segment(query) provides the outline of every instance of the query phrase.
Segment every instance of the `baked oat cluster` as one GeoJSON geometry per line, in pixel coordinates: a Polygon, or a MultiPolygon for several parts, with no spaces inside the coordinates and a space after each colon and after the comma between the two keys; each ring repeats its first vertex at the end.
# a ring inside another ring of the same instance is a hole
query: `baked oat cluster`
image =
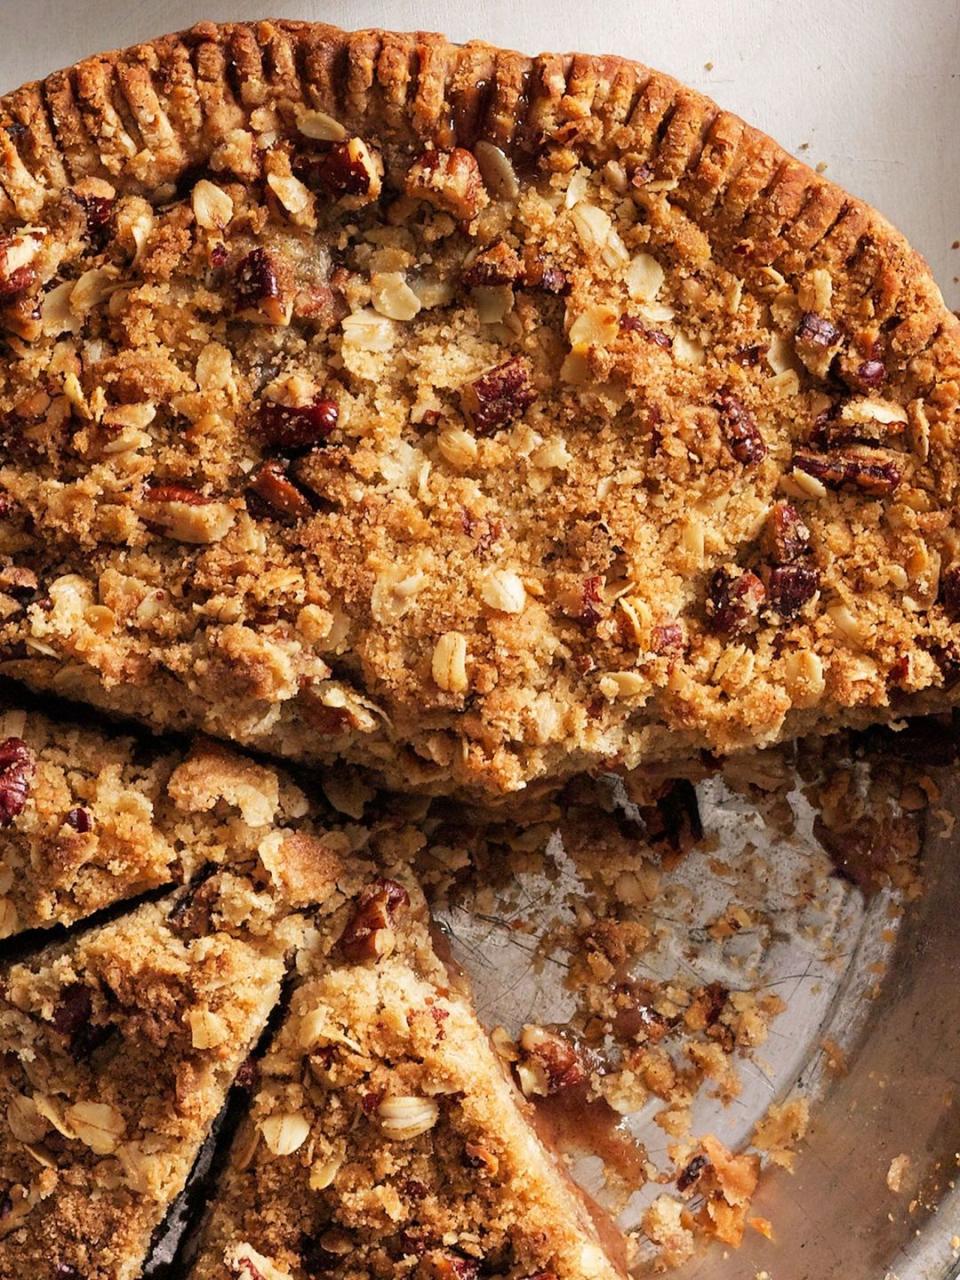
{"type": "Polygon", "coordinates": [[[303,760],[353,759],[397,784],[509,791],[538,778],[750,745],[950,699],[960,605],[955,476],[958,328],[917,256],[880,217],[789,157],[771,141],[664,76],[615,58],[517,55],[436,38],[265,23],[195,30],[86,63],[4,98],[2,305],[2,648],[8,673],[160,724],[187,726],[303,760]]]}
{"type": "MultiPolygon", "coordinates": [[[[960,332],[920,259],[880,216],[800,165],[764,136],[667,77],[616,57],[526,56],[430,36],[266,22],[212,26],[92,59],[0,98],[0,670],[48,701],[3,693],[0,721],[0,1277],[135,1280],[199,1158],[229,1152],[198,1230],[171,1264],[193,1280],[615,1280],[634,1259],[613,1219],[578,1189],[543,1120],[560,1094],[617,1118],[642,1096],[660,1098],[679,1197],[656,1195],[641,1228],[666,1265],[683,1262],[705,1234],[735,1246],[747,1226],[760,1160],[690,1130],[690,1109],[703,1079],[734,1096],[733,1048],[761,1043],[779,998],[623,979],[643,926],[581,912],[561,937],[589,1020],[572,1035],[535,1024],[486,1036],[455,967],[444,960],[413,865],[442,882],[481,860],[462,804],[526,789],[529,856],[556,784],[581,773],[622,771],[644,836],[662,859],[681,859],[704,835],[689,775],[742,748],[950,705],[960,666],[960,544],[955,463],[960,332]],[[204,733],[190,744],[61,718],[51,692],[164,729],[204,733]],[[213,1131],[237,1083],[244,1112],[234,1136],[213,1131]],[[311,766],[297,780],[223,741],[311,766]],[[688,1067],[675,1072],[661,1039],[689,1032],[688,1067]],[[596,1056],[608,1033],[626,1046],[616,1072],[596,1056]],[[431,813],[431,790],[455,799],[431,813]]],[[[855,844],[845,820],[854,774],[832,781],[821,834],[851,878],[907,883],[917,846],[905,825],[889,866],[855,844]]],[[[636,907],[646,875],[577,799],[569,815],[636,907]]],[[[784,1164],[806,1125],[805,1103],[772,1108],[752,1144],[784,1164]]],[[[652,1175],[639,1149],[633,1188],[652,1175]]]]}

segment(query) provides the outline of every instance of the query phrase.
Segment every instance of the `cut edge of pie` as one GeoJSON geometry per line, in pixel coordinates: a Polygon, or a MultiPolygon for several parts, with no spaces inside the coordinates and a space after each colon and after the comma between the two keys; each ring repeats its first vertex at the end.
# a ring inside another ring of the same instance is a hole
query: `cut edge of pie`
{"type": "Polygon", "coordinates": [[[17,939],[27,931],[72,926],[125,901],[197,880],[218,866],[254,870],[261,885],[290,911],[320,900],[327,894],[330,870],[360,836],[359,826],[351,836],[344,815],[330,813],[325,820],[288,774],[208,739],[190,743],[150,742],[143,733],[103,727],[39,709],[10,689],[0,692],[0,939],[17,939]]]}

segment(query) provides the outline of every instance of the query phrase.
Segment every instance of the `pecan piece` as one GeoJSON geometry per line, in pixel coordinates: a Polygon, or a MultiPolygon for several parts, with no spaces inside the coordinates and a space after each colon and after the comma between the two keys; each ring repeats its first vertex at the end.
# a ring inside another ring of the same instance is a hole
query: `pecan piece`
{"type": "Polygon", "coordinates": [[[620,318],[618,324],[620,332],[627,333],[637,333],[644,339],[663,349],[667,350],[672,348],[673,340],[671,336],[664,331],[647,326],[640,317],[625,312],[620,318]]]}
{"type": "Polygon", "coordinates": [[[577,616],[583,621],[593,626],[600,621],[604,604],[602,592],[603,580],[600,575],[591,575],[583,579],[577,604],[577,616]]]}
{"type": "Polygon", "coordinates": [[[523,1091],[527,1095],[535,1093],[545,1096],[582,1084],[587,1080],[589,1072],[577,1045],[557,1033],[538,1026],[528,1024],[523,1030],[520,1041],[523,1057],[517,1069],[523,1091]]]}
{"type": "Polygon", "coordinates": [[[24,810],[36,766],[36,755],[23,740],[17,737],[9,737],[0,744],[0,827],[7,827],[24,810]]]}
{"type": "Polygon", "coordinates": [[[307,162],[306,172],[302,174],[309,185],[316,187],[353,208],[377,200],[381,190],[382,163],[377,153],[370,150],[364,140],[358,137],[352,137],[344,141],[334,143],[315,160],[307,162]]]}
{"type": "Polygon", "coordinates": [[[80,835],[88,833],[93,829],[94,823],[93,816],[89,809],[82,807],[74,807],[67,812],[64,822],[80,835]]]}
{"type": "Polygon", "coordinates": [[[268,1280],[260,1267],[269,1265],[267,1260],[248,1246],[241,1246],[238,1250],[232,1251],[227,1257],[227,1265],[231,1274],[238,1280],[268,1280]]]}
{"type": "Polygon", "coordinates": [[[109,223],[115,206],[115,200],[111,197],[91,195],[78,195],[77,198],[84,211],[89,231],[99,230],[109,223]]]}
{"type": "Polygon", "coordinates": [[[110,196],[74,192],[74,197],[81,207],[85,218],[87,235],[95,249],[103,251],[109,241],[112,229],[116,200],[110,196]]]}
{"type": "Polygon", "coordinates": [[[54,1007],[52,1021],[55,1029],[67,1042],[71,1056],[78,1062],[86,1059],[113,1034],[115,1028],[110,1025],[95,1024],[92,1020],[93,1003],[91,989],[84,983],[77,981],[68,984],[61,989],[59,1003],[54,1007]]]}
{"type": "Polygon", "coordinates": [[[555,295],[563,294],[569,291],[570,283],[566,273],[538,251],[528,247],[524,252],[522,283],[526,288],[539,289],[555,295]]]}
{"type": "Polygon", "coordinates": [[[336,401],[318,396],[305,406],[290,406],[267,400],[260,403],[256,421],[257,430],[268,445],[286,452],[297,452],[306,450],[324,441],[338,425],[338,406],[336,401]]]}
{"type": "Polygon", "coordinates": [[[521,275],[523,269],[518,255],[504,240],[499,239],[480,251],[462,274],[461,281],[465,287],[494,286],[513,284],[521,275]]]}
{"type": "Polygon", "coordinates": [[[801,315],[798,327],[796,331],[796,341],[814,348],[827,349],[837,344],[840,339],[839,329],[826,319],[813,312],[806,312],[801,315]]]}
{"type": "Polygon", "coordinates": [[[882,386],[886,379],[887,375],[886,367],[882,361],[875,359],[868,359],[858,365],[853,376],[855,381],[863,388],[868,390],[877,389],[882,386]]]}
{"type": "Polygon", "coordinates": [[[769,560],[778,565],[788,564],[809,553],[811,546],[811,532],[795,508],[786,501],[777,501],[768,515],[761,538],[761,548],[769,560]]]}
{"type": "Polygon", "coordinates": [[[274,325],[284,325],[289,323],[292,305],[290,299],[285,300],[281,277],[284,273],[277,259],[262,246],[254,249],[239,262],[236,269],[235,282],[237,309],[248,317],[274,325]]]}
{"type": "Polygon", "coordinates": [[[651,634],[650,646],[653,653],[658,655],[675,656],[682,652],[684,645],[684,633],[683,624],[678,621],[666,621],[654,625],[651,634]]]}
{"type": "Polygon", "coordinates": [[[213,879],[217,868],[212,864],[206,864],[181,893],[168,914],[168,924],[182,938],[196,938],[208,932],[211,926],[212,913],[219,890],[218,882],[213,879]]]}
{"type": "Polygon", "coordinates": [[[493,434],[520,417],[536,398],[526,361],[521,357],[515,356],[486,372],[461,390],[461,404],[473,429],[480,435],[493,434]]]}
{"type": "Polygon", "coordinates": [[[247,488],[269,508],[272,515],[293,521],[307,519],[313,514],[314,508],[306,495],[289,477],[285,463],[278,460],[271,460],[262,464],[254,473],[247,488]]]}
{"type": "Polygon", "coordinates": [[[907,428],[907,414],[897,407],[867,398],[856,398],[836,403],[816,418],[810,442],[820,449],[830,449],[849,444],[879,444],[901,435],[907,428]]]}
{"type": "Polygon", "coordinates": [[[477,160],[470,151],[457,147],[450,151],[427,150],[412,164],[406,176],[405,189],[408,196],[426,201],[434,207],[450,214],[460,221],[470,222],[489,201],[477,160]]]}
{"type": "Polygon", "coordinates": [[[794,455],[792,466],[814,477],[830,488],[838,489],[849,486],[859,489],[872,496],[883,496],[893,493],[899,485],[902,477],[899,466],[888,455],[874,451],[838,451],[828,455],[805,452],[799,452],[794,455]]]}
{"type": "Polygon", "coordinates": [[[722,431],[729,449],[734,458],[745,465],[755,464],[765,457],[767,450],[761,434],[753,416],[736,396],[725,390],[717,396],[713,404],[717,411],[722,431]]]}
{"type": "Polygon", "coordinates": [[[714,632],[735,637],[743,635],[754,629],[760,609],[766,597],[766,591],[760,578],[750,570],[742,570],[734,566],[723,566],[715,571],[709,584],[706,603],[706,614],[709,625],[714,632]]]}
{"type": "Polygon", "coordinates": [[[29,290],[36,281],[36,275],[31,267],[22,267],[13,272],[8,276],[0,277],[0,302],[10,301],[29,290]]]}
{"type": "Polygon", "coordinates": [[[378,877],[360,893],[356,911],[340,937],[339,946],[346,958],[353,961],[374,960],[387,956],[393,951],[396,940],[393,925],[398,914],[409,905],[409,895],[403,886],[396,881],[385,877],[378,877]]]}
{"type": "Polygon", "coordinates": [[[809,566],[797,564],[789,564],[772,568],[767,583],[767,595],[770,606],[783,618],[791,618],[818,593],[820,583],[818,570],[809,566]]]}
{"type": "Polygon", "coordinates": [[[760,344],[740,345],[734,351],[733,360],[742,367],[751,367],[759,364],[767,348],[760,344]]]}
{"type": "Polygon", "coordinates": [[[37,276],[32,264],[37,256],[42,241],[36,236],[28,234],[20,236],[11,236],[0,238],[0,302],[7,303],[28,290],[36,283],[37,276]]]}
{"type": "Polygon", "coordinates": [[[202,545],[220,541],[230,529],[234,520],[234,513],[228,503],[210,497],[184,484],[173,482],[148,485],[144,491],[141,515],[145,522],[175,540],[191,544],[202,545]]]}
{"type": "Polygon", "coordinates": [[[429,1274],[433,1280],[477,1280],[480,1273],[480,1264],[475,1260],[459,1255],[445,1253],[430,1259],[430,1269],[429,1274]]]}
{"type": "Polygon", "coordinates": [[[24,567],[14,565],[10,565],[0,569],[0,592],[4,593],[22,601],[29,600],[36,592],[38,588],[38,579],[34,572],[24,567]]]}
{"type": "Polygon", "coordinates": [[[942,573],[940,581],[940,600],[949,616],[953,619],[960,619],[960,564],[953,564],[942,573]]]}
{"type": "Polygon", "coordinates": [[[143,494],[144,501],[150,503],[180,503],[193,506],[200,506],[210,504],[214,499],[189,486],[175,482],[148,485],[143,494]]]}

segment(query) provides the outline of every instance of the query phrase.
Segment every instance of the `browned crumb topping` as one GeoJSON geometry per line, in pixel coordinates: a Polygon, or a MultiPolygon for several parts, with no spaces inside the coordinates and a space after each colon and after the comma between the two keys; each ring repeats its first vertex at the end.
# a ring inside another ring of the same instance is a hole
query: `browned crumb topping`
{"type": "Polygon", "coordinates": [[[249,1118],[236,1141],[224,1184],[211,1213],[194,1279],[268,1277],[272,1280],[300,1280],[332,1269],[345,1280],[404,1277],[468,1280],[491,1273],[509,1280],[549,1275],[559,1280],[613,1279],[622,1274],[618,1261],[609,1260],[590,1214],[562,1167],[534,1136],[527,1105],[509,1082],[475,1017],[432,950],[423,900],[412,883],[380,878],[333,918],[314,950],[300,959],[307,978],[295,994],[288,1019],[262,1065],[262,1081],[249,1118]]]}
{"type": "Polygon", "coordinates": [[[353,758],[399,782],[511,790],[539,777],[752,745],[808,729],[889,717],[908,695],[946,703],[957,665],[956,326],[918,259],[884,221],[704,99],[660,75],[616,59],[530,59],[438,40],[265,23],[196,31],[92,63],[6,98],[8,146],[0,158],[2,241],[0,636],[11,672],[165,724],[185,724],[303,759],[353,758]]]}
{"type": "Polygon", "coordinates": [[[210,743],[197,743],[191,750],[157,747],[124,735],[55,720],[35,710],[24,711],[8,699],[0,713],[0,938],[34,928],[69,924],[121,900],[161,886],[190,880],[208,865],[259,861],[262,873],[294,905],[324,897],[316,884],[295,884],[297,878],[322,876],[323,850],[330,858],[347,850],[360,834],[349,834],[343,818],[334,815],[327,826],[316,822],[304,793],[286,775],[210,743]],[[307,843],[306,857],[296,858],[298,833],[307,843]]]}
{"type": "Polygon", "coordinates": [[[5,975],[0,1025],[0,1273],[49,1280],[82,1275],[87,1280],[132,1280],[139,1275],[153,1232],[181,1188],[240,1065],[254,1045],[279,994],[285,952],[299,937],[294,917],[278,924],[267,900],[248,881],[224,872],[203,883],[204,912],[198,912],[192,891],[139,908],[130,915],[12,967],[5,975]]]}

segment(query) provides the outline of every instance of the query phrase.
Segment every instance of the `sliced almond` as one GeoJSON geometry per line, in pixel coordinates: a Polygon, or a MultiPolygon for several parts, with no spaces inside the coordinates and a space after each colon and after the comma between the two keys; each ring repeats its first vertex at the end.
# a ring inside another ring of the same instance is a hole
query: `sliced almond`
{"type": "Polygon", "coordinates": [[[519,195],[520,185],[512,163],[504,151],[495,145],[482,139],[474,146],[474,152],[484,183],[488,190],[496,199],[515,200],[519,195]]]}
{"type": "Polygon", "coordinates": [[[220,187],[206,179],[202,179],[194,186],[191,196],[192,207],[198,224],[206,230],[222,231],[228,224],[233,216],[234,208],[233,201],[229,194],[220,187]]]}
{"type": "Polygon", "coordinates": [[[632,258],[624,273],[624,279],[631,297],[641,302],[654,302],[664,282],[665,276],[664,269],[654,257],[647,253],[639,253],[632,258]]]}
{"type": "Polygon", "coordinates": [[[342,141],[347,138],[348,132],[343,125],[327,113],[317,110],[309,110],[301,113],[297,119],[297,127],[300,133],[309,138],[320,141],[337,142],[342,141]]]}
{"type": "Polygon", "coordinates": [[[396,321],[408,321],[413,319],[421,309],[421,303],[417,295],[406,282],[402,272],[384,272],[374,274],[371,278],[371,299],[374,309],[381,315],[396,321]]]}
{"type": "Polygon", "coordinates": [[[292,1154],[301,1147],[309,1135],[310,1127],[305,1117],[300,1112],[281,1112],[266,1117],[259,1125],[265,1144],[274,1155],[283,1156],[292,1154]]]}
{"type": "Polygon", "coordinates": [[[378,1107],[378,1115],[383,1133],[389,1138],[397,1140],[408,1140],[417,1137],[433,1128],[439,1117],[439,1105],[434,1099],[414,1096],[401,1096],[384,1099],[378,1107]]]}
{"type": "Polygon", "coordinates": [[[115,1151],[125,1131],[125,1122],[122,1115],[113,1107],[106,1103],[90,1101],[82,1101],[67,1108],[64,1116],[72,1127],[77,1138],[99,1155],[107,1155],[115,1151]]]}

